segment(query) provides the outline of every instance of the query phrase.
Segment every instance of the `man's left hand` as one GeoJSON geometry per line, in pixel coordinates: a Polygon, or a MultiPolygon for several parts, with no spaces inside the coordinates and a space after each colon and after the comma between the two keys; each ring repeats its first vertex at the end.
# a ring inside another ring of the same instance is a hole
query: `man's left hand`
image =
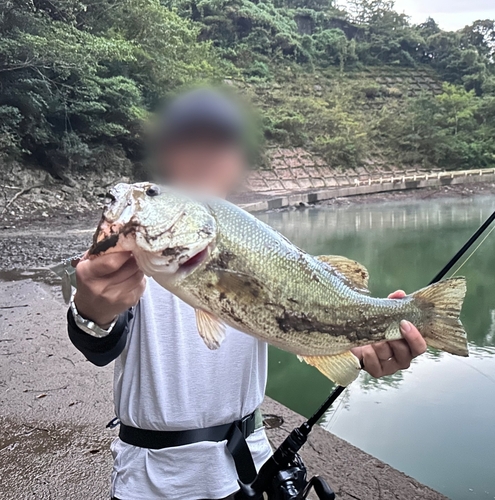
{"type": "MultiPolygon", "coordinates": [[[[427,345],[423,337],[414,325],[407,321],[403,320],[400,325],[400,328],[403,339],[387,342],[382,342],[352,349],[353,354],[357,356],[363,366],[363,369],[373,376],[377,378],[393,374],[401,370],[408,369],[412,360],[426,351],[427,345]]],[[[399,290],[388,296],[393,299],[401,299],[406,295],[404,291],[399,290]]]]}

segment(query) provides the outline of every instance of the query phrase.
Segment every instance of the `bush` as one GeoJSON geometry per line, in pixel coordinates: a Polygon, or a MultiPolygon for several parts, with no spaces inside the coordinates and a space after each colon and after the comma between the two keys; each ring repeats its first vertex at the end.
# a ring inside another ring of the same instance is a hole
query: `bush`
{"type": "Polygon", "coordinates": [[[380,86],[378,85],[366,85],[361,89],[365,97],[369,99],[374,99],[380,96],[381,96],[382,90],[380,86]]]}
{"type": "Polygon", "coordinates": [[[247,68],[244,72],[248,77],[253,77],[257,78],[261,80],[269,80],[272,78],[271,73],[269,66],[265,63],[260,61],[255,61],[252,65],[247,68]]]}

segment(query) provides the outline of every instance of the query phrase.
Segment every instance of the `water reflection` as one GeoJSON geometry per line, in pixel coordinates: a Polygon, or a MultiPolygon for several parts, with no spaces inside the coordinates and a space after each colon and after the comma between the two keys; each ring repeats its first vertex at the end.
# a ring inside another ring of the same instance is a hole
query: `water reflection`
{"type": "Polygon", "coordinates": [[[48,268],[33,268],[31,269],[22,269],[0,270],[0,281],[21,281],[30,279],[34,281],[45,283],[52,286],[61,286],[61,279],[48,268]]]}
{"type": "MultiPolygon", "coordinates": [[[[492,235],[461,271],[468,278],[468,293],[462,315],[470,343],[471,357],[464,359],[433,351],[415,361],[410,370],[378,380],[363,374],[345,393],[341,400],[325,417],[324,425],[338,435],[452,498],[462,500],[474,495],[486,498],[495,498],[495,282],[495,235],[492,235]]],[[[411,291],[421,288],[434,276],[495,208],[495,198],[430,201],[324,208],[292,212],[264,214],[261,218],[312,254],[341,254],[362,262],[370,270],[370,286],[373,296],[384,296],[399,288],[411,291]]],[[[327,379],[289,354],[271,348],[268,394],[301,413],[310,415],[332,389],[327,379]]]]}

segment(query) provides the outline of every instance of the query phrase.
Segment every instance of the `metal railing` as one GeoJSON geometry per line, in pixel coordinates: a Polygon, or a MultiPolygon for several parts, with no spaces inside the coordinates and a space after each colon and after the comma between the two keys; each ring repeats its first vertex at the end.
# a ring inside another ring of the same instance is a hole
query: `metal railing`
{"type": "MultiPolygon", "coordinates": [[[[398,175],[391,173],[390,176],[382,173],[376,176],[372,175],[366,179],[353,179],[353,182],[349,182],[349,184],[353,184],[357,186],[377,184],[390,184],[432,180],[433,179],[438,180],[450,178],[451,179],[463,177],[468,177],[490,175],[495,175],[495,168],[486,168],[484,169],[476,169],[457,171],[430,172],[398,175]]],[[[336,180],[338,183],[338,179],[336,176],[336,180]]]]}

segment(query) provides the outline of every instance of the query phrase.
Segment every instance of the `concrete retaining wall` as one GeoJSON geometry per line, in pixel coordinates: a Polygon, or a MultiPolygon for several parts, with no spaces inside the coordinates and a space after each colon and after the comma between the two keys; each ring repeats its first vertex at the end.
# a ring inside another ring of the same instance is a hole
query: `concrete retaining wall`
{"type": "MultiPolygon", "coordinates": [[[[240,205],[246,210],[253,212],[276,209],[291,206],[296,206],[302,203],[311,204],[330,199],[344,197],[423,188],[484,182],[491,183],[495,182],[495,168],[486,169],[448,172],[422,172],[418,171],[400,172],[383,172],[354,175],[337,176],[332,178],[334,183],[331,188],[314,188],[310,191],[257,191],[264,199],[240,205]]],[[[329,179],[326,184],[331,184],[329,179]]]]}

